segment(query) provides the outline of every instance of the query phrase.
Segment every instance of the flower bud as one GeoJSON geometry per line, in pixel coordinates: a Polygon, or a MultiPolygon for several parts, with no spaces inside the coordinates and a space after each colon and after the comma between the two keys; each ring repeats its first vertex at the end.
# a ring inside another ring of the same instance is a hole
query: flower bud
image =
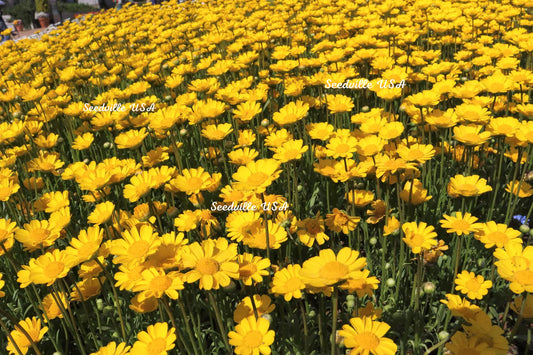
{"type": "Polygon", "coordinates": [[[308,315],[310,318],[314,318],[316,316],[316,312],[314,310],[310,310],[312,311],[309,311],[308,315]]]}
{"type": "Polygon", "coordinates": [[[395,285],[395,280],[392,278],[390,278],[386,280],[386,285],[389,287],[394,287],[395,285]]]}
{"type": "Polygon", "coordinates": [[[526,234],[530,232],[530,229],[528,225],[524,224],[522,224],[519,228],[520,232],[524,234],[526,234]]]}
{"type": "Polygon", "coordinates": [[[297,187],[297,191],[300,192],[304,191],[303,190],[303,186],[302,185],[298,185],[297,187]]]}
{"type": "Polygon", "coordinates": [[[370,110],[369,106],[366,106],[366,105],[362,107],[361,110],[363,112],[368,112],[370,110]]]}
{"type": "Polygon", "coordinates": [[[103,302],[103,300],[101,299],[97,299],[96,301],[97,309],[100,311],[102,311],[104,307],[103,302]]]}
{"type": "Polygon", "coordinates": [[[183,128],[182,128],[179,133],[181,136],[186,136],[188,133],[187,129],[183,128]]]}
{"type": "Polygon", "coordinates": [[[435,284],[431,282],[427,281],[429,282],[425,282],[422,287],[423,287],[423,291],[427,294],[432,294],[435,292],[436,288],[435,284]]]}
{"type": "Polygon", "coordinates": [[[370,237],[369,243],[372,245],[376,245],[377,243],[377,238],[373,237],[371,239],[370,237]]]}
{"type": "Polygon", "coordinates": [[[267,127],[269,124],[270,123],[268,119],[264,119],[261,121],[261,125],[264,127],[267,127]]]}
{"type": "Polygon", "coordinates": [[[438,333],[438,339],[442,341],[443,340],[448,338],[450,334],[446,331],[442,331],[438,333]]]}

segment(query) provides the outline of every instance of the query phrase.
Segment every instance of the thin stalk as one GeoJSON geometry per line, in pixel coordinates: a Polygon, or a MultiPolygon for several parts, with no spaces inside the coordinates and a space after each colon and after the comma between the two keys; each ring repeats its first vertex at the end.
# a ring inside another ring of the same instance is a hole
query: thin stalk
{"type": "Polygon", "coordinates": [[[196,344],[195,339],[192,333],[189,323],[189,318],[186,313],[185,308],[181,299],[180,297],[178,300],[179,307],[185,322],[186,330],[192,344],[194,353],[198,355],[198,350],[196,344]]]}
{"type": "Polygon", "coordinates": [[[331,344],[331,355],[336,355],[337,346],[336,341],[336,330],[337,326],[338,310],[338,288],[334,286],[334,291],[332,297],[332,325],[331,340],[330,338],[331,344]]]}
{"type": "Polygon", "coordinates": [[[529,293],[526,293],[526,295],[522,300],[521,308],[520,311],[519,316],[514,327],[513,328],[509,336],[509,338],[512,342],[512,340],[518,331],[520,327],[520,325],[522,321],[524,316],[524,312],[526,307],[527,299],[529,295],[529,293]]]}
{"type": "Polygon", "coordinates": [[[119,299],[116,289],[113,282],[113,279],[106,268],[105,267],[98,259],[99,258],[94,259],[101,268],[103,270],[104,274],[110,285],[112,290],[115,306],[117,310],[119,318],[121,330],[121,333],[124,341],[128,340],[126,336],[125,327],[124,321],[121,308],[120,306],[119,299]]]}
{"type": "Polygon", "coordinates": [[[299,303],[302,319],[303,328],[304,334],[304,354],[308,355],[309,354],[309,350],[308,345],[309,347],[308,340],[308,332],[305,307],[301,298],[299,303]]]}
{"type": "Polygon", "coordinates": [[[226,350],[230,353],[231,353],[231,348],[229,344],[226,328],[225,328],[219,308],[213,295],[212,292],[208,292],[208,294],[209,300],[212,306],[215,311],[215,315],[218,326],[221,333],[226,350]]]}
{"type": "MultiPolygon", "coordinates": [[[[166,312],[175,330],[178,334],[178,339],[179,337],[180,341],[177,345],[181,348],[180,349],[182,353],[186,347],[183,342],[183,338],[180,333],[181,333],[180,329],[177,325],[176,319],[175,318],[166,298],[162,298],[158,300],[161,306],[162,305],[166,312]]],[[[195,351],[194,353],[197,354],[196,349],[193,344],[195,351]]],[[[188,350],[187,353],[189,353],[188,350]]]]}

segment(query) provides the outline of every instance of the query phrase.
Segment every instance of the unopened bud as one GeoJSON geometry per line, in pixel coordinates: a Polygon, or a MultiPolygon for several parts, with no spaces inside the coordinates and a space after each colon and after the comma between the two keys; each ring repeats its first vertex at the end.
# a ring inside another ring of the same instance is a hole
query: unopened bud
{"type": "Polygon", "coordinates": [[[261,125],[264,127],[267,127],[269,124],[270,123],[268,119],[264,119],[261,121],[261,125]]]}
{"type": "Polygon", "coordinates": [[[430,282],[425,282],[423,285],[423,291],[428,294],[431,294],[435,292],[436,287],[434,283],[430,282]]]}
{"type": "Polygon", "coordinates": [[[443,340],[448,338],[450,334],[446,331],[442,331],[438,333],[438,339],[442,341],[443,340]]]}
{"type": "Polygon", "coordinates": [[[524,224],[522,224],[519,228],[520,232],[523,232],[521,233],[526,234],[530,232],[530,229],[528,225],[524,224]]]}

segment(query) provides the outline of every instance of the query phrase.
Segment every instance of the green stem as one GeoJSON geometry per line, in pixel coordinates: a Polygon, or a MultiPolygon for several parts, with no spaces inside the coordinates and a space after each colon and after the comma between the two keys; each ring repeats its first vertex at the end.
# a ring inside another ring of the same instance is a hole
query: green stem
{"type": "MultiPolygon", "coordinates": [[[[181,332],[179,327],[177,325],[175,318],[166,298],[162,298],[158,300],[161,305],[162,305],[166,312],[178,336],[178,341],[179,339],[178,346],[180,347],[180,351],[184,353],[184,349],[188,348],[184,344],[183,336],[181,336],[181,332]]],[[[191,352],[187,351],[188,355],[191,352]]],[[[193,346],[195,351],[197,349],[193,346]]],[[[195,352],[197,355],[196,351],[195,352]]]]}
{"type": "Polygon", "coordinates": [[[194,353],[198,355],[198,350],[196,344],[195,339],[192,333],[189,323],[189,318],[186,313],[185,308],[181,299],[180,297],[178,300],[179,307],[185,322],[186,330],[192,344],[194,353]]]}
{"type": "Polygon", "coordinates": [[[304,354],[308,355],[309,354],[308,343],[308,332],[306,316],[305,308],[302,299],[301,301],[301,298],[299,303],[302,319],[303,328],[304,334],[304,354]]]}
{"type": "Polygon", "coordinates": [[[126,333],[125,328],[124,321],[118,295],[115,287],[113,281],[113,279],[106,268],[105,267],[98,259],[99,258],[95,258],[96,263],[100,266],[104,273],[104,274],[110,285],[112,290],[114,301],[114,303],[118,313],[120,324],[122,337],[124,341],[127,341],[126,333]]]}
{"type": "Polygon", "coordinates": [[[527,299],[529,295],[527,292],[525,297],[523,297],[520,311],[519,316],[514,327],[511,332],[508,338],[512,341],[519,329],[524,316],[524,312],[526,307],[527,301],[527,299]]]}
{"type": "Polygon", "coordinates": [[[332,325],[331,340],[330,338],[331,344],[331,355],[336,355],[337,346],[336,341],[336,330],[337,326],[338,310],[338,288],[334,286],[334,291],[332,297],[332,325]]]}
{"type": "Polygon", "coordinates": [[[212,292],[208,292],[208,294],[209,300],[212,306],[215,311],[215,315],[218,326],[221,333],[226,350],[230,353],[231,353],[231,348],[229,344],[226,328],[225,328],[219,308],[213,295],[212,292]]]}

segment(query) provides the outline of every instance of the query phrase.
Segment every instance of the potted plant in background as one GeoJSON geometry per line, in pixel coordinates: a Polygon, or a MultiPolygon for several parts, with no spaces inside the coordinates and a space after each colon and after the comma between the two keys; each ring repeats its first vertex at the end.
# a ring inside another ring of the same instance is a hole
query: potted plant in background
{"type": "Polygon", "coordinates": [[[13,26],[14,25],[16,31],[19,32],[23,31],[24,29],[24,25],[22,21],[18,19],[13,22],[13,26]]]}
{"type": "Polygon", "coordinates": [[[41,28],[45,28],[49,26],[50,22],[49,13],[49,7],[48,0],[35,0],[35,18],[39,21],[41,28]]]}

